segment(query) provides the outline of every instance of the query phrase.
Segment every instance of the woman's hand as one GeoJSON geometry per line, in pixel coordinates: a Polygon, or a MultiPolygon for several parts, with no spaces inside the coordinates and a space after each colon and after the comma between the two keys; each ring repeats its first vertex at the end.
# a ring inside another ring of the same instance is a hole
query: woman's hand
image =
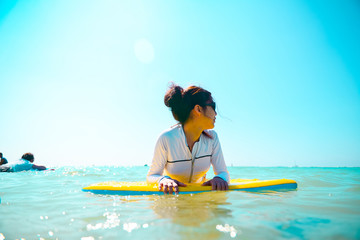
{"type": "Polygon", "coordinates": [[[177,194],[179,191],[178,187],[180,186],[182,187],[186,187],[186,184],[183,183],[173,179],[167,178],[163,178],[159,183],[159,191],[163,190],[164,194],[171,194],[174,192],[177,194]]]}
{"type": "Polygon", "coordinates": [[[212,190],[222,190],[220,191],[228,190],[228,183],[226,181],[219,177],[214,177],[214,178],[208,181],[203,183],[202,186],[212,186],[212,190]]]}

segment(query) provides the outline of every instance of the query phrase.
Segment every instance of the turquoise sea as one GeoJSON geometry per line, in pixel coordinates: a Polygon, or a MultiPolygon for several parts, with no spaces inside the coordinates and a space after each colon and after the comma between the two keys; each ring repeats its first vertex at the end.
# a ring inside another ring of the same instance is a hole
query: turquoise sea
{"type": "Polygon", "coordinates": [[[116,196],[112,195],[96,195],[81,191],[83,187],[93,183],[105,181],[144,181],[148,167],[60,167],[53,171],[38,172],[0,173],[0,239],[79,239],[83,240],[104,239],[360,239],[360,168],[297,168],[276,167],[272,168],[256,167],[229,167],[231,178],[262,179],[273,179],[282,178],[295,179],[298,183],[297,191],[279,192],[212,192],[189,195],[116,196]]]}

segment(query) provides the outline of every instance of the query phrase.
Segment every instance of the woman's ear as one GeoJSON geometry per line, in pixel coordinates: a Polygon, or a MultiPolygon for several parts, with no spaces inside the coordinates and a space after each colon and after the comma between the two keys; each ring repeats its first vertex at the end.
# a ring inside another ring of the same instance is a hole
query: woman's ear
{"type": "Polygon", "coordinates": [[[203,111],[201,106],[199,105],[195,105],[194,109],[193,109],[196,115],[200,115],[202,112],[203,111]]]}

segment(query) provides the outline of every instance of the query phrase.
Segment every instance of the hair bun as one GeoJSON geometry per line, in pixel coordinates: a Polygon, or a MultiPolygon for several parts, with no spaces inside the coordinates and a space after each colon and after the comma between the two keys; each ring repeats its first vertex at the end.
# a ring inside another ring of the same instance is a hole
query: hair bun
{"type": "Polygon", "coordinates": [[[183,124],[187,121],[193,108],[197,104],[204,107],[206,103],[212,101],[211,93],[200,87],[192,86],[189,87],[184,90],[183,88],[179,86],[174,83],[172,83],[169,88],[164,97],[164,102],[166,106],[170,108],[175,119],[176,120],[183,124]]]}
{"type": "Polygon", "coordinates": [[[165,95],[164,100],[165,105],[170,108],[175,119],[180,122],[184,122],[187,118],[189,113],[187,113],[187,105],[184,100],[184,92],[183,88],[173,83],[169,88],[169,89],[165,95]]]}
{"type": "Polygon", "coordinates": [[[172,84],[169,89],[165,95],[164,100],[165,105],[173,110],[174,110],[180,106],[182,105],[183,97],[183,88],[177,85],[173,84],[172,84]]]}

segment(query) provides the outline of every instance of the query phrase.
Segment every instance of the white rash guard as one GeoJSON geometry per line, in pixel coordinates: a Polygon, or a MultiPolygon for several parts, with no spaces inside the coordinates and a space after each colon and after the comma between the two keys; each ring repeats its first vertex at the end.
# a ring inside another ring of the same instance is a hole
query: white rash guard
{"type": "Polygon", "coordinates": [[[192,153],[188,147],[184,131],[181,125],[176,125],[176,126],[162,133],[159,138],[156,144],[154,155],[150,169],[147,176],[147,183],[158,183],[163,177],[169,177],[184,183],[200,183],[205,180],[206,174],[212,164],[215,175],[228,182],[231,180],[224,160],[219,140],[215,131],[211,130],[207,130],[207,132],[212,138],[207,137],[203,134],[201,134],[199,141],[194,144],[192,153]]]}

